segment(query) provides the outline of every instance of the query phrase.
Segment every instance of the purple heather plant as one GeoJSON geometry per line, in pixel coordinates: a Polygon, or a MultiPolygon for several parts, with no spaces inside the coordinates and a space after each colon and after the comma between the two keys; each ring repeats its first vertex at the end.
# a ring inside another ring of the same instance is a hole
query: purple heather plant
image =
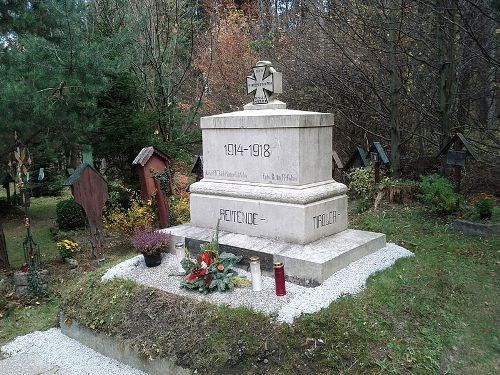
{"type": "Polygon", "coordinates": [[[136,229],[133,236],[131,240],[132,246],[139,252],[145,255],[155,255],[161,252],[161,249],[167,246],[170,240],[170,234],[163,232],[154,230],[150,228],[140,229],[136,229]]]}

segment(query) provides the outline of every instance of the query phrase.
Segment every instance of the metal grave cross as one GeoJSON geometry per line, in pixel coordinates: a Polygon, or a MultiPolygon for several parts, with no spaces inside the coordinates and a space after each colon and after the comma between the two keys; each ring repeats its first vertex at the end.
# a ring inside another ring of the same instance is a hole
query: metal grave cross
{"type": "Polygon", "coordinates": [[[268,104],[273,94],[282,92],[281,74],[274,69],[269,61],[259,61],[253,69],[253,76],[247,76],[247,94],[255,93],[254,95],[253,104],[268,104]],[[264,75],[270,73],[266,76],[264,75]]]}

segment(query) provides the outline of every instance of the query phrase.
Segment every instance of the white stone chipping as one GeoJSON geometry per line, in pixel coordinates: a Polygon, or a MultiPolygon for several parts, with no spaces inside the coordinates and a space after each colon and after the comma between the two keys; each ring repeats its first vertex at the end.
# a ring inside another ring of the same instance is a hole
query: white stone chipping
{"type": "MultiPolygon", "coordinates": [[[[387,244],[387,246],[352,263],[348,266],[336,272],[318,287],[309,288],[287,282],[286,285],[287,295],[282,297],[276,297],[275,292],[274,278],[263,276],[263,290],[258,292],[253,292],[250,286],[243,288],[235,288],[233,292],[213,293],[206,295],[180,288],[182,277],[176,270],[176,257],[171,254],[163,254],[163,260],[161,266],[150,268],[145,267],[142,255],[137,256],[110,268],[102,278],[103,282],[116,278],[129,279],[141,284],[160,289],[170,293],[218,304],[222,304],[234,307],[242,306],[274,316],[280,321],[290,323],[303,313],[314,313],[327,306],[333,301],[343,295],[360,293],[364,288],[368,277],[376,272],[389,267],[399,258],[412,257],[413,253],[395,244],[387,244]]],[[[251,279],[250,273],[241,269],[239,274],[251,279]]]]}
{"type": "MultiPolygon", "coordinates": [[[[124,364],[116,360],[106,357],[76,341],[62,334],[60,329],[53,328],[43,332],[37,331],[18,337],[9,343],[1,347],[1,351],[15,359],[17,355],[21,360],[24,358],[39,359],[45,365],[49,364],[53,367],[50,373],[54,373],[81,375],[85,374],[98,375],[145,375],[145,373],[124,364]]],[[[5,371],[16,373],[17,366],[10,368],[4,368],[5,371]]],[[[32,374],[28,370],[22,374],[32,374]]],[[[0,360],[0,369],[2,369],[2,363],[0,360]]]]}

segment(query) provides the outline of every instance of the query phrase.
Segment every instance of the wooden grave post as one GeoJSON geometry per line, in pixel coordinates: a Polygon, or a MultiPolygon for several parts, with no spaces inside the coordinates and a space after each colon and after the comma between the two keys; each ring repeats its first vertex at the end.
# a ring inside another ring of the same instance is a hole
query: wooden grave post
{"type": "Polygon", "coordinates": [[[7,248],[6,243],[5,236],[3,228],[2,219],[0,217],[0,269],[2,269],[6,270],[10,268],[10,264],[9,261],[7,248]]]}
{"type": "Polygon", "coordinates": [[[196,180],[197,182],[201,180],[203,177],[203,156],[201,155],[196,155],[196,160],[192,169],[191,172],[192,173],[196,175],[196,180]]]}
{"type": "Polygon", "coordinates": [[[446,153],[446,164],[453,167],[453,171],[455,185],[454,190],[459,195],[461,188],[462,170],[465,166],[467,156],[471,156],[475,161],[477,158],[473,149],[465,137],[460,133],[456,133],[440,151],[437,158],[446,153]]]}
{"type": "Polygon", "coordinates": [[[335,179],[335,175],[338,174],[339,180],[342,180],[342,173],[344,169],[344,166],[338,154],[335,150],[332,150],[332,179],[336,180],[335,179]]]}
{"type": "Polygon", "coordinates": [[[375,183],[379,183],[381,179],[380,176],[380,169],[381,165],[390,165],[390,162],[385,151],[379,142],[373,142],[369,150],[370,159],[374,165],[374,173],[375,183]]]}
{"type": "Polygon", "coordinates": [[[90,237],[93,249],[93,255],[99,260],[103,260],[103,234],[102,215],[105,203],[108,198],[108,190],[107,183],[102,176],[89,164],[83,163],[78,167],[65,183],[65,185],[71,186],[71,190],[76,202],[84,209],[90,229],[90,237]]]}
{"type": "MultiPolygon", "coordinates": [[[[162,174],[169,170],[171,159],[165,154],[153,147],[144,147],[139,153],[134,160],[132,164],[136,169],[139,177],[141,188],[141,195],[143,200],[146,201],[156,196],[156,200],[158,209],[158,216],[161,228],[165,228],[170,226],[170,220],[169,207],[167,199],[161,188],[159,181],[154,177],[154,173],[162,174]]],[[[172,194],[172,186],[170,181],[168,194],[172,194]]]]}
{"type": "Polygon", "coordinates": [[[357,147],[354,152],[344,166],[343,170],[347,172],[348,171],[353,168],[363,168],[368,166],[369,164],[366,153],[364,149],[360,147],[357,147]]]}

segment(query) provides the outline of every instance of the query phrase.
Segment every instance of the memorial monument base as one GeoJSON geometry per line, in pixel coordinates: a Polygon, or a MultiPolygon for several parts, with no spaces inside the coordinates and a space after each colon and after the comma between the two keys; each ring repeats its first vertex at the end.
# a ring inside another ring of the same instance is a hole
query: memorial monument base
{"type": "MultiPolygon", "coordinates": [[[[273,262],[282,261],[285,266],[285,272],[287,281],[306,286],[314,287],[319,285],[334,273],[355,261],[386,246],[385,234],[349,229],[307,244],[298,244],[279,241],[242,234],[222,231],[219,232],[219,247],[221,252],[225,251],[243,256],[242,262],[243,266],[248,266],[249,257],[256,256],[260,257],[262,272],[271,274],[273,270],[273,262]]],[[[213,229],[198,227],[187,224],[164,229],[173,236],[171,243],[171,252],[174,252],[173,246],[178,242],[183,242],[192,254],[199,252],[200,245],[212,240],[214,233],[213,229]]]]}

